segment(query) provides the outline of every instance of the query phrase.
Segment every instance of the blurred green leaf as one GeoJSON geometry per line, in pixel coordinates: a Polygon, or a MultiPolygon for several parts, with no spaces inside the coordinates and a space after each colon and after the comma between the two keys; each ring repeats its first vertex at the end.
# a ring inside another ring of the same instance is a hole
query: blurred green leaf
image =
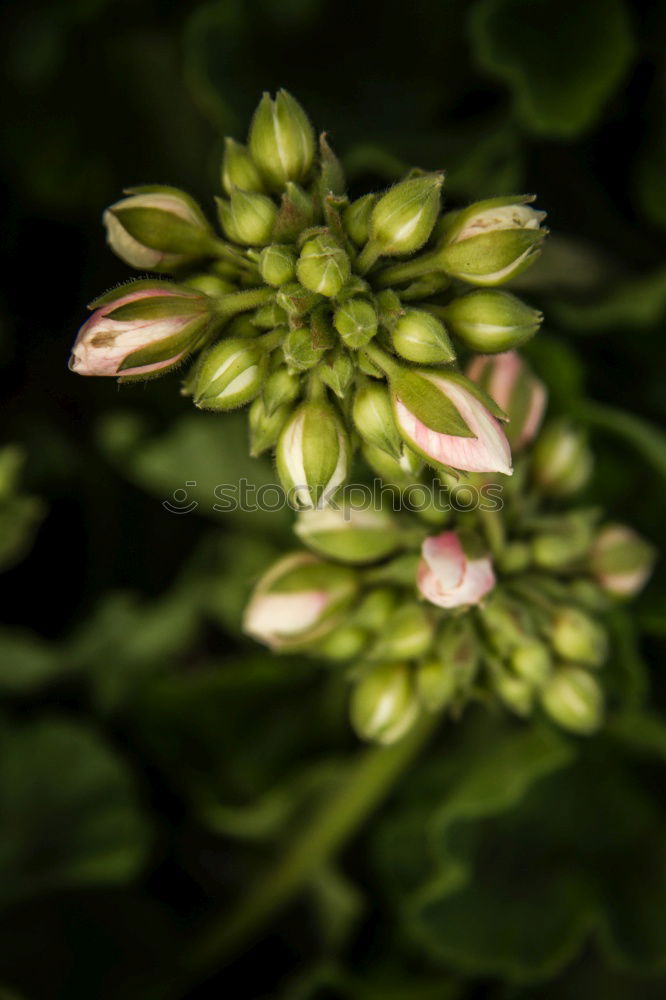
{"type": "Polygon", "coordinates": [[[625,411],[589,400],[582,400],[572,407],[572,415],[592,426],[624,440],[636,454],[640,455],[661,477],[666,478],[666,434],[642,418],[625,411]]]}
{"type": "Polygon", "coordinates": [[[666,266],[645,275],[613,283],[607,295],[599,299],[574,301],[554,301],[549,308],[555,320],[567,329],[588,333],[604,333],[609,330],[626,329],[633,331],[646,331],[658,323],[666,312],[666,266]]]}
{"type": "Polygon", "coordinates": [[[0,628],[0,692],[23,693],[37,688],[71,669],[60,649],[53,644],[49,644],[30,632],[18,629],[0,628]]]}
{"type": "Polygon", "coordinates": [[[510,87],[519,115],[528,127],[540,134],[569,137],[584,131],[593,123],[623,78],[635,51],[630,23],[621,0],[588,0],[583,5],[576,0],[480,0],[472,10],[470,24],[472,41],[479,64],[510,87]]]}
{"type": "Polygon", "coordinates": [[[65,886],[120,883],[132,878],[142,866],[148,845],[148,831],[139,810],[132,780],[121,760],[91,731],[76,723],[56,718],[39,720],[22,726],[4,726],[0,741],[0,903],[6,904],[19,898],[65,886]]]}

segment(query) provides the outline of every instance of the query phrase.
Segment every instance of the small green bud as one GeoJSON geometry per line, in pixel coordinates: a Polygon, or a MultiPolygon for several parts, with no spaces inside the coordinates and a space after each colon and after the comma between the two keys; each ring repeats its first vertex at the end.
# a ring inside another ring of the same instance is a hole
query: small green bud
{"type": "Polygon", "coordinates": [[[456,355],[446,330],[439,320],[427,311],[409,308],[392,329],[392,341],[395,351],[406,360],[422,364],[446,364],[455,360],[456,355]]]}
{"type": "Polygon", "coordinates": [[[523,344],[536,333],[543,319],[543,314],[533,309],[512,294],[494,289],[480,289],[454,299],[441,311],[448,329],[466,345],[475,351],[486,354],[508,351],[523,344]]]}
{"type": "Polygon", "coordinates": [[[397,592],[389,587],[377,587],[365,595],[361,600],[354,613],[353,620],[355,624],[371,632],[378,632],[382,630],[394,611],[397,601],[397,592]]]}
{"type": "Polygon", "coordinates": [[[216,198],[220,222],[228,238],[239,244],[253,246],[262,246],[270,241],[277,214],[277,208],[272,200],[264,194],[233,190],[229,202],[216,198]]]}
{"type": "Polygon", "coordinates": [[[477,285],[492,286],[499,285],[520,274],[536,259],[546,234],[539,226],[546,214],[533,209],[526,203],[534,199],[529,196],[489,199],[475,204],[444,219],[445,236],[443,244],[436,252],[439,265],[451,276],[477,285]]]}
{"type": "Polygon", "coordinates": [[[322,381],[341,399],[345,399],[355,373],[354,366],[348,352],[339,349],[327,353],[317,369],[317,373],[322,381]]]}
{"type": "Polygon", "coordinates": [[[563,607],[555,614],[550,627],[550,634],[553,647],[560,657],[588,667],[600,667],[606,659],[608,651],[608,635],[602,625],[580,609],[573,607],[563,607]]]}
{"type": "Polygon", "coordinates": [[[547,681],[552,669],[552,660],[549,650],[543,643],[534,640],[525,642],[513,650],[509,659],[510,666],[517,676],[535,687],[540,687],[547,681]]]}
{"type": "Polygon", "coordinates": [[[531,561],[531,550],[528,543],[517,541],[508,543],[495,558],[495,563],[500,571],[507,574],[514,574],[519,573],[527,569],[531,561]]]}
{"type": "Polygon", "coordinates": [[[317,644],[315,652],[324,658],[336,662],[343,662],[355,659],[361,656],[368,643],[369,639],[367,632],[360,628],[352,626],[342,625],[335,630],[317,644]]]}
{"type": "Polygon", "coordinates": [[[229,196],[236,189],[243,191],[260,193],[264,191],[264,185],[259,171],[251,156],[247,147],[226,136],[221,173],[222,186],[229,196]]]}
{"type": "Polygon", "coordinates": [[[347,347],[354,350],[366,346],[375,335],[378,327],[377,313],[372,302],[361,298],[350,298],[336,309],[334,316],[334,326],[347,347]]]}
{"type": "Polygon", "coordinates": [[[376,509],[361,509],[346,505],[339,508],[328,508],[307,510],[300,513],[294,530],[297,536],[316,553],[338,561],[353,564],[364,564],[374,562],[391,554],[400,546],[400,540],[393,518],[386,512],[376,509]]]}
{"type": "Polygon", "coordinates": [[[319,236],[305,242],[297,264],[297,273],[300,283],[312,292],[331,298],[339,292],[351,274],[351,266],[347,253],[329,237],[319,236]]]}
{"type": "Polygon", "coordinates": [[[283,354],[287,365],[290,372],[302,372],[314,368],[322,359],[323,351],[315,346],[311,329],[307,327],[302,327],[290,331],[285,338],[282,345],[283,354]]]}
{"type": "Polygon", "coordinates": [[[323,507],[331,501],[340,485],[346,480],[350,461],[350,443],[343,425],[335,409],[326,402],[307,401],[299,406],[289,419],[280,436],[276,451],[277,470],[290,502],[302,508],[323,507]]]}
{"type": "Polygon", "coordinates": [[[541,692],[541,704],[545,711],[559,726],[578,734],[585,735],[593,733],[601,724],[603,712],[603,693],[595,678],[584,669],[571,666],[563,666],[556,671],[541,692]]]}
{"type": "Polygon", "coordinates": [[[370,220],[370,243],[376,246],[380,255],[397,255],[410,254],[421,248],[430,236],[439,212],[440,204],[440,192],[443,182],[443,175],[435,172],[397,184],[378,200],[373,209],[370,220]]]}
{"type": "Polygon", "coordinates": [[[328,143],[326,133],[322,133],[319,138],[319,173],[317,178],[316,187],[319,199],[323,200],[328,194],[345,195],[346,185],[344,171],[340,162],[328,143]]]}
{"type": "Polygon", "coordinates": [[[360,738],[384,744],[393,743],[406,733],[415,721],[418,714],[418,704],[415,694],[413,679],[409,669],[405,664],[388,663],[376,665],[362,676],[353,689],[350,706],[350,715],[352,726],[360,738]]]}
{"type": "Polygon", "coordinates": [[[297,319],[309,313],[317,303],[323,301],[321,296],[305,288],[298,282],[290,282],[280,287],[277,293],[276,301],[279,306],[285,310],[290,317],[297,319]]]}
{"type": "Polygon", "coordinates": [[[315,219],[315,206],[313,197],[296,184],[288,182],[281,197],[281,202],[274,230],[274,241],[282,243],[293,243],[300,237],[304,230],[312,226],[315,219]]]}
{"type": "Polygon", "coordinates": [[[370,219],[378,196],[372,193],[363,196],[346,207],[343,213],[343,225],[351,240],[358,246],[363,246],[370,237],[370,219]]]}
{"type": "Polygon", "coordinates": [[[405,314],[406,310],[398,295],[392,289],[386,289],[376,294],[375,301],[380,325],[391,332],[399,321],[405,314]]]}
{"type": "Polygon", "coordinates": [[[250,443],[250,453],[252,457],[257,457],[274,447],[285,424],[291,412],[291,407],[287,404],[280,405],[269,413],[261,396],[254,400],[249,411],[250,443]]]}
{"type": "Polygon", "coordinates": [[[568,496],[581,490],[588,481],[592,472],[593,458],[588,446],[585,434],[580,429],[574,427],[564,418],[549,423],[537,440],[532,453],[532,468],[535,480],[541,491],[548,495],[558,497],[568,496]]]}
{"type": "Polygon", "coordinates": [[[251,313],[243,313],[234,317],[224,328],[225,337],[232,338],[256,338],[259,334],[259,330],[253,321],[251,313]]]}
{"type": "Polygon", "coordinates": [[[282,406],[296,401],[300,394],[300,379],[298,375],[290,373],[285,366],[281,365],[269,375],[264,384],[262,391],[262,397],[266,408],[266,412],[269,416],[277,409],[282,406]]]}
{"type": "Polygon", "coordinates": [[[288,318],[286,312],[274,302],[263,305],[251,314],[251,320],[254,326],[262,330],[273,330],[277,328],[285,326],[288,318]]]}
{"type": "Polygon", "coordinates": [[[294,280],[296,269],[296,254],[291,247],[279,244],[272,244],[261,251],[258,263],[261,276],[266,283],[274,287],[280,287],[294,280]]]}
{"type": "Polygon", "coordinates": [[[103,220],[107,233],[107,240],[112,250],[126,263],[135,268],[162,273],[167,273],[189,266],[210,253],[214,239],[212,230],[197,203],[187,193],[171,187],[155,185],[128,189],[129,196],[114,204],[104,212],[103,220]]]}
{"type": "Polygon", "coordinates": [[[230,410],[244,405],[254,399],[260,391],[267,364],[266,354],[258,345],[243,339],[221,340],[212,346],[201,359],[194,388],[194,401],[196,406],[203,409],[218,410],[230,410]]]}
{"type": "Polygon", "coordinates": [[[435,649],[438,661],[448,670],[452,671],[456,681],[456,690],[463,690],[469,689],[478,671],[480,663],[480,647],[478,637],[469,616],[463,616],[455,619],[446,620],[440,628],[437,635],[435,649]]]}
{"type": "MultiPolygon", "coordinates": [[[[352,411],[353,421],[363,442],[383,451],[398,462],[402,456],[402,441],[395,422],[389,392],[385,385],[371,380],[364,380],[355,393],[352,411]]],[[[410,472],[409,467],[403,471],[410,472]]]]}
{"type": "Polygon", "coordinates": [[[455,670],[451,664],[445,664],[437,660],[426,660],[418,665],[416,671],[416,684],[419,701],[429,713],[439,711],[451,703],[457,691],[457,679],[455,670]]]}
{"type": "Polygon", "coordinates": [[[500,664],[495,664],[491,671],[491,683],[496,693],[502,702],[509,710],[522,717],[528,716],[532,711],[534,699],[534,690],[532,684],[521,677],[515,675],[506,670],[500,664]]]}
{"type": "Polygon", "coordinates": [[[655,550],[648,543],[629,527],[619,524],[609,524],[602,527],[593,543],[589,561],[589,568],[605,592],[616,597],[631,597],[642,589],[650,575],[655,559],[655,550]]]}
{"type": "Polygon", "coordinates": [[[298,102],[286,90],[280,90],[274,102],[265,92],[251,122],[248,145],[253,159],[272,190],[281,190],[288,181],[300,181],[305,179],[312,165],[315,149],[314,132],[306,114],[298,102]]]}
{"type": "Polygon", "coordinates": [[[423,469],[423,463],[419,456],[405,445],[401,446],[399,457],[394,457],[386,451],[371,444],[363,443],[362,452],[367,463],[377,475],[401,489],[405,489],[418,480],[423,469]]]}
{"type": "Polygon", "coordinates": [[[408,603],[401,606],[387,623],[370,654],[372,660],[403,659],[407,660],[416,659],[426,654],[430,648],[433,637],[433,629],[429,618],[425,610],[421,605],[408,603]]]}
{"type": "Polygon", "coordinates": [[[597,511],[593,508],[574,510],[564,515],[546,519],[543,533],[536,535],[531,542],[532,562],[545,569],[558,570],[576,567],[586,556],[593,540],[597,517],[597,511]]]}

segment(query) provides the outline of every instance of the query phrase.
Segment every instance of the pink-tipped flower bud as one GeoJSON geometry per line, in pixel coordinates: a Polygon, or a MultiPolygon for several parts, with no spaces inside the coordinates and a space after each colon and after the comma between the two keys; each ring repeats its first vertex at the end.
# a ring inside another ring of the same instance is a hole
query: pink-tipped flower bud
{"type": "Polygon", "coordinates": [[[211,227],[196,202],[186,193],[176,188],[155,185],[129,189],[130,196],[116,203],[104,212],[103,221],[107,231],[107,240],[112,250],[125,262],[136,269],[168,273],[190,265],[210,253],[214,238],[211,227]]]}
{"type": "Polygon", "coordinates": [[[479,604],[482,599],[495,585],[495,578],[490,557],[468,558],[457,534],[451,531],[446,531],[425,540],[422,545],[422,556],[417,575],[417,586],[423,597],[437,606],[448,608],[479,604]]]}
{"type": "Polygon", "coordinates": [[[355,572],[347,567],[329,564],[308,553],[289,554],[279,560],[261,579],[255,588],[245,612],[243,626],[245,632],[274,650],[297,648],[308,644],[331,632],[339,622],[342,614],[357,594],[358,584],[355,572]]]}
{"type": "Polygon", "coordinates": [[[431,465],[475,472],[498,472],[508,475],[512,473],[510,447],[502,428],[493,414],[502,415],[501,411],[494,403],[475,383],[456,373],[438,373],[410,370],[390,377],[396,424],[405,442],[431,465]]]}
{"type": "Polygon", "coordinates": [[[69,361],[70,370],[82,375],[113,376],[140,378],[155,376],[175,367],[205,340],[213,317],[209,299],[203,294],[167,282],[137,281],[98,299],[93,305],[99,306],[79,331],[69,361]]]}
{"type": "Polygon", "coordinates": [[[598,582],[606,592],[618,597],[631,597],[641,590],[650,576],[655,558],[654,549],[632,529],[620,524],[608,524],[601,529],[594,542],[590,556],[590,567],[598,582]]]}
{"type": "Polygon", "coordinates": [[[327,506],[347,477],[350,460],[350,442],[343,424],[336,410],[328,403],[308,400],[296,409],[282,431],[276,449],[276,463],[279,476],[291,504],[306,509],[327,506]]]}
{"type": "Polygon", "coordinates": [[[468,377],[481,386],[495,401],[509,417],[505,432],[513,450],[524,448],[537,434],[546,408],[547,396],[545,386],[532,372],[516,350],[490,356],[478,356],[473,359],[467,370],[468,377]]]}

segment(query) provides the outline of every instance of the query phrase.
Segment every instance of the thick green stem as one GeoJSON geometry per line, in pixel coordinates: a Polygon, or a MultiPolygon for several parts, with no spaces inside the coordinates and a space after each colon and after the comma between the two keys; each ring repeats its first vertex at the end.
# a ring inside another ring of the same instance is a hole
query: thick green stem
{"type": "Polygon", "coordinates": [[[371,239],[364,247],[356,259],[355,264],[355,268],[356,272],[362,275],[367,273],[376,262],[381,255],[381,247],[371,239]]]}
{"type": "Polygon", "coordinates": [[[217,300],[216,309],[217,313],[224,318],[228,319],[242,312],[254,309],[274,299],[275,295],[275,289],[262,287],[244,290],[224,296],[217,300]]]}
{"type": "Polygon", "coordinates": [[[211,243],[211,250],[214,255],[234,265],[236,269],[244,270],[256,276],[258,272],[257,266],[250,261],[238,250],[230,246],[221,240],[215,239],[211,243]]]}
{"type": "Polygon", "coordinates": [[[381,287],[387,287],[395,284],[409,281],[427,274],[442,270],[436,250],[420,257],[390,266],[380,271],[374,278],[375,284],[381,287]]]}
{"type": "Polygon", "coordinates": [[[386,352],[374,344],[370,343],[363,349],[363,353],[382,371],[389,377],[392,372],[396,372],[401,367],[386,352]]]}
{"type": "Polygon", "coordinates": [[[399,742],[386,747],[376,747],[364,751],[340,788],[301,830],[272,868],[260,878],[230,914],[214,922],[199,938],[188,957],[185,976],[190,985],[223,966],[246,947],[271,917],[285,905],[306,885],[313,875],[336,856],[387,794],[418,752],[436,724],[437,716],[425,714],[399,742]]]}

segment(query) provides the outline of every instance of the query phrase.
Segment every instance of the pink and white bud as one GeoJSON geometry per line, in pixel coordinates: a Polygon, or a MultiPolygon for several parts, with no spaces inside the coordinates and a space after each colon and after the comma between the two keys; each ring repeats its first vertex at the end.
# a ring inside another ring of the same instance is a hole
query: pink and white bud
{"type": "Polygon", "coordinates": [[[536,436],[543,418],[547,401],[547,393],[544,385],[533,373],[516,350],[489,356],[476,356],[471,362],[467,370],[467,376],[482,387],[495,401],[510,418],[506,429],[506,435],[513,449],[522,449],[536,436]]]}
{"type": "MultiPolygon", "coordinates": [[[[400,397],[399,388],[394,391],[395,418],[400,434],[408,445],[432,464],[473,472],[496,472],[512,475],[510,446],[499,422],[474,393],[457,379],[422,371],[418,376],[433,385],[443,398],[443,404],[449,411],[452,405],[473,436],[461,436],[436,430],[417,415],[400,397]]],[[[436,398],[433,393],[429,402],[436,409],[436,398]]]]}
{"type": "Polygon", "coordinates": [[[651,574],[655,558],[654,550],[648,543],[629,527],[619,524],[608,524],[601,529],[594,542],[590,556],[590,567],[598,582],[608,593],[618,597],[632,597],[642,589],[651,574]]]}
{"type": "Polygon", "coordinates": [[[321,638],[333,629],[339,623],[340,613],[357,593],[357,580],[354,571],[346,567],[329,564],[308,553],[301,553],[286,555],[262,577],[255,589],[245,612],[243,626],[246,633],[274,650],[300,647],[321,638]]]}
{"type": "Polygon", "coordinates": [[[207,297],[194,291],[184,291],[166,282],[160,287],[146,287],[140,282],[141,287],[122,295],[122,291],[96,309],[79,331],[71,353],[69,369],[79,374],[93,376],[147,376],[162,373],[176,366],[199,344],[211,320],[207,297]]]}
{"type": "Polygon", "coordinates": [[[445,608],[451,608],[479,604],[482,599],[496,584],[491,558],[487,557],[471,559],[467,556],[457,534],[452,531],[446,531],[436,536],[426,538],[422,545],[422,557],[417,574],[417,586],[422,595],[433,604],[445,608]]]}

